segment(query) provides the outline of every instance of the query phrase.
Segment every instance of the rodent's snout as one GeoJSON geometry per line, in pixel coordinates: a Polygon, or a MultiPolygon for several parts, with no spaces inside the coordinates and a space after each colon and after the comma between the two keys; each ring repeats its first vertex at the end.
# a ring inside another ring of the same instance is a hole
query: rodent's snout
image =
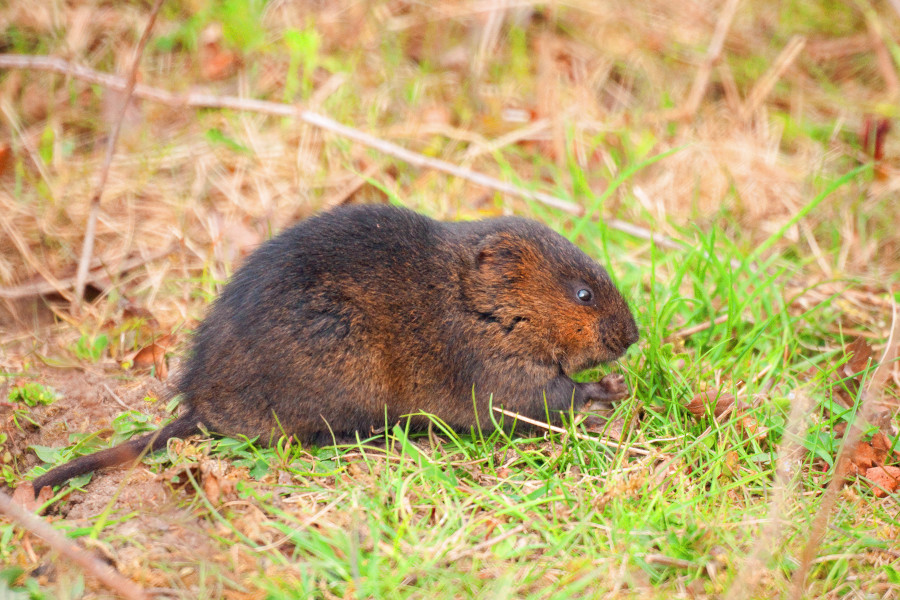
{"type": "Polygon", "coordinates": [[[624,350],[627,350],[632,345],[637,343],[640,338],[636,322],[633,317],[634,316],[629,315],[628,322],[626,328],[626,332],[624,336],[624,350]]]}
{"type": "Polygon", "coordinates": [[[600,336],[604,346],[614,355],[613,359],[617,358],[625,353],[630,346],[636,343],[639,339],[639,334],[637,325],[632,315],[629,313],[623,318],[619,316],[606,319],[600,324],[600,336]]]}

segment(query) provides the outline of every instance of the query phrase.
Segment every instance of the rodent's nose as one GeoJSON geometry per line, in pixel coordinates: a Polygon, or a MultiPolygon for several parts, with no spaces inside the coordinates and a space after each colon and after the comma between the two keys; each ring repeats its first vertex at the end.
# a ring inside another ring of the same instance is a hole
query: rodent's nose
{"type": "Polygon", "coordinates": [[[632,345],[638,342],[640,338],[636,322],[633,317],[629,315],[628,324],[626,328],[626,332],[623,337],[625,350],[632,345]]]}
{"type": "Polygon", "coordinates": [[[619,356],[625,353],[630,346],[636,343],[639,339],[639,335],[637,325],[633,317],[629,312],[624,315],[616,316],[605,321],[601,326],[601,335],[608,350],[619,356]]]}

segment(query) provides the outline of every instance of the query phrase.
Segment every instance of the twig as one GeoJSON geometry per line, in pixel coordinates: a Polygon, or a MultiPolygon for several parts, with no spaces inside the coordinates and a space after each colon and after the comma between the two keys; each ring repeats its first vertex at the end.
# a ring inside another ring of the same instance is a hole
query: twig
{"type": "MultiPolygon", "coordinates": [[[[134,87],[134,96],[181,108],[223,108],[241,111],[250,111],[277,116],[297,118],[306,123],[346,138],[408,163],[415,167],[433,169],[512,196],[533,200],[577,216],[583,216],[585,208],[577,204],[540,191],[529,190],[470,169],[464,168],[449,162],[425,156],[333,120],[320,114],[282,103],[229,96],[218,96],[195,92],[179,95],[154,87],[138,84],[134,87]]],[[[70,76],[113,89],[124,90],[126,83],[122,78],[68,62],[55,57],[6,54],[0,54],[0,68],[16,68],[48,71],[70,76]]],[[[612,219],[605,224],[612,229],[645,239],[654,239],[657,244],[672,247],[681,247],[675,240],[636,225],[612,219]]]]}
{"type": "MultiPolygon", "coordinates": [[[[617,219],[610,219],[605,221],[605,225],[610,228],[631,235],[636,238],[654,242],[656,246],[673,249],[681,249],[683,245],[664,235],[652,232],[645,228],[617,219]]],[[[740,263],[734,259],[732,263],[737,267],[740,263]]]]}
{"type": "MultiPolygon", "coordinates": [[[[791,597],[798,600],[804,597],[807,576],[823,537],[832,511],[851,464],[850,455],[855,451],[864,430],[862,426],[856,425],[848,428],[835,464],[834,473],[826,489],[818,511],[811,527],[810,536],[801,556],[800,563],[793,575],[791,597]]],[[[900,341],[900,314],[897,304],[893,302],[891,334],[879,365],[862,395],[856,419],[866,423],[871,414],[870,407],[874,398],[879,394],[896,355],[900,341]]]]}
{"type": "Polygon", "coordinates": [[[570,432],[563,428],[529,418],[514,412],[497,407],[493,407],[494,411],[532,425],[558,433],[574,435],[578,439],[594,442],[618,450],[620,449],[633,454],[644,456],[648,456],[652,453],[650,451],[632,446],[626,446],[620,443],[610,442],[603,439],[585,435],[578,432],[570,432]]]}
{"type": "Polygon", "coordinates": [[[99,213],[101,196],[107,180],[112,160],[124,117],[131,99],[136,84],[137,72],[140,60],[163,0],[156,0],[135,51],[128,79],[126,83],[119,112],[113,122],[113,126],[108,138],[105,157],[100,172],[100,177],[95,192],[90,201],[90,210],[84,236],[81,254],[77,269],[75,285],[75,297],[72,306],[73,312],[79,312],[93,251],[96,228],[96,223],[99,213]]]}
{"type": "Polygon", "coordinates": [[[465,557],[470,556],[476,553],[487,549],[512,536],[525,531],[526,527],[523,523],[515,527],[492,538],[483,541],[473,546],[448,554],[444,560],[448,563],[456,562],[465,557]]]}
{"type": "Polygon", "coordinates": [[[111,387],[104,382],[102,382],[102,385],[110,395],[114,401],[118,403],[122,407],[126,410],[131,410],[131,407],[124,403],[124,402],[111,388],[111,387]]]}
{"type": "Polygon", "coordinates": [[[713,320],[698,324],[698,325],[683,328],[669,335],[665,338],[664,342],[668,342],[680,338],[686,338],[690,336],[703,331],[712,327],[723,323],[727,321],[728,317],[727,315],[723,315],[713,320]]]}
{"type": "Polygon", "coordinates": [[[806,40],[803,36],[794,35],[790,40],[769,69],[756,83],[747,97],[741,112],[741,119],[747,119],[756,111],[778,81],[798,56],[806,44],[806,40]]]}
{"type": "Polygon", "coordinates": [[[99,560],[83,548],[72,542],[34,514],[15,503],[7,494],[0,492],[0,512],[5,514],[27,531],[41,538],[52,548],[78,565],[86,572],[92,575],[109,588],[125,598],[139,600],[148,600],[149,597],[139,585],[119,573],[110,565],[99,560]]]}
{"type": "Polygon", "coordinates": [[[693,561],[684,559],[680,559],[661,554],[647,554],[642,557],[649,564],[657,564],[682,569],[694,569],[701,565],[699,565],[693,561]]]}
{"type": "Polygon", "coordinates": [[[891,371],[893,361],[897,358],[900,351],[900,308],[894,300],[895,294],[890,290],[889,296],[892,302],[892,327],[890,335],[878,366],[872,376],[865,392],[872,396],[881,395],[885,382],[891,371]]]}
{"type": "Polygon", "coordinates": [[[875,54],[878,67],[884,81],[888,97],[895,100],[900,96],[900,81],[894,66],[894,62],[884,40],[886,34],[876,12],[869,6],[864,12],[866,17],[870,41],[875,54]]]}
{"type": "MultiPolygon", "coordinates": [[[[800,600],[806,596],[806,582],[809,571],[822,540],[840,490],[843,486],[851,463],[850,454],[854,452],[861,437],[864,428],[859,426],[850,426],[846,433],[835,463],[833,475],[826,488],[817,512],[810,528],[810,535],[801,555],[799,564],[792,577],[790,598],[794,600],[800,600]]],[[[867,403],[867,395],[863,394],[862,404],[856,418],[864,414],[867,403]]]]}
{"type": "MultiPolygon", "coordinates": [[[[0,287],[0,298],[7,299],[18,299],[44,295],[55,292],[59,293],[68,300],[75,298],[65,291],[75,286],[75,276],[57,280],[51,273],[42,271],[36,268],[45,281],[7,287],[0,287]]],[[[94,273],[89,275],[86,280],[85,285],[98,282],[107,277],[128,271],[136,267],[149,263],[166,256],[176,250],[174,245],[152,254],[145,258],[138,256],[121,262],[112,270],[96,270],[102,263],[98,264],[94,273]]],[[[26,254],[26,261],[30,254],[26,254]]],[[[21,252],[22,248],[17,245],[21,252]]]]}
{"type": "Polygon", "coordinates": [[[48,292],[56,291],[68,301],[74,301],[74,297],[66,289],[32,252],[17,230],[9,224],[8,219],[0,218],[0,224],[27,263],[39,273],[47,281],[48,292]]]}
{"type": "Polygon", "coordinates": [[[313,515],[304,519],[302,523],[282,537],[268,544],[262,546],[250,547],[255,552],[265,552],[277,548],[313,524],[319,523],[319,519],[332,510],[337,505],[346,498],[349,492],[344,492],[331,502],[313,515]]]}
{"type": "Polygon", "coordinates": [[[806,416],[812,403],[810,398],[804,393],[797,393],[794,398],[782,438],[777,451],[774,487],[765,526],[756,538],[756,543],[745,564],[737,571],[737,575],[730,587],[722,597],[728,600],[742,600],[753,597],[758,581],[758,573],[765,565],[781,537],[781,531],[788,520],[784,517],[791,490],[791,474],[794,470],[791,463],[801,448],[798,440],[802,438],[806,416]]]}
{"type": "Polygon", "coordinates": [[[682,116],[686,118],[694,116],[706,91],[713,68],[720,58],[726,36],[730,28],[738,7],[740,0],[727,0],[718,20],[703,63],[700,67],[686,101],[681,110],[682,116]]]}

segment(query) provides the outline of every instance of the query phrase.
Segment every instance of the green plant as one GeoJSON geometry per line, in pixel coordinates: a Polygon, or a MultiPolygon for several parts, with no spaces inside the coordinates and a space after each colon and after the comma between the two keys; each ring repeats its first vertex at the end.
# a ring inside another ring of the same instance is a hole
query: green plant
{"type": "Polygon", "coordinates": [[[94,362],[99,361],[109,345],[109,337],[105,334],[94,336],[82,334],[72,348],[77,358],[94,362]]]}
{"type": "Polygon", "coordinates": [[[8,398],[10,402],[20,402],[29,407],[34,407],[39,404],[44,405],[48,405],[53,403],[58,398],[58,394],[50,387],[36,382],[25,382],[13,385],[8,394],[8,398]]]}
{"type": "Polygon", "coordinates": [[[313,75],[321,60],[320,56],[321,36],[314,27],[309,27],[302,30],[294,29],[287,29],[284,33],[284,40],[288,49],[289,62],[285,82],[283,99],[288,102],[293,101],[299,89],[302,98],[307,98],[312,90],[313,75]]]}

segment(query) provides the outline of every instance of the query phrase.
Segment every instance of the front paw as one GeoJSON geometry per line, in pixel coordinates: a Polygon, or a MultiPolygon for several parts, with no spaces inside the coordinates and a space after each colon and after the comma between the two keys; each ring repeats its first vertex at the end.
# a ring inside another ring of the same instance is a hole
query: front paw
{"type": "Polygon", "coordinates": [[[598,383],[606,392],[609,396],[609,400],[617,400],[625,398],[631,394],[623,375],[619,373],[612,373],[603,377],[598,383]]]}
{"type": "Polygon", "coordinates": [[[586,384],[586,400],[591,401],[608,403],[628,397],[630,392],[623,375],[618,373],[615,373],[604,376],[600,381],[586,384]]]}

